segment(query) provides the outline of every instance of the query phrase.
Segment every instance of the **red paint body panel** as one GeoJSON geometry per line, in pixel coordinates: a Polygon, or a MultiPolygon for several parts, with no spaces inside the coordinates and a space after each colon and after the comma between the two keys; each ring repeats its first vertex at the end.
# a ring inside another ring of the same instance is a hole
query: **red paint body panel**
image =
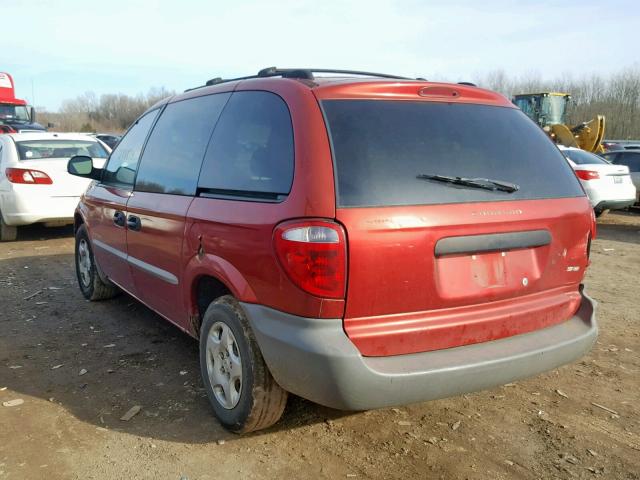
{"type": "Polygon", "coordinates": [[[524,296],[515,301],[509,299],[460,307],[385,316],[344,320],[350,337],[364,355],[373,356],[384,356],[435,350],[483,342],[525,333],[556,324],[569,319],[575,314],[580,304],[581,298],[579,292],[571,286],[555,290],[524,296]]]}
{"type": "Polygon", "coordinates": [[[366,99],[399,100],[464,103],[468,103],[499,106],[510,108],[517,108],[506,97],[491,91],[465,85],[412,81],[399,81],[395,82],[383,81],[350,81],[325,82],[313,90],[318,100],[337,99],[366,99]]]}
{"type": "Polygon", "coordinates": [[[182,271],[181,265],[183,256],[183,238],[185,230],[185,217],[193,197],[142,192],[135,191],[129,200],[127,206],[127,215],[139,216],[142,227],[138,232],[128,229],[127,242],[129,256],[160,269],[176,278],[177,283],[173,284],[130,262],[130,268],[139,298],[153,309],[160,312],[183,329],[188,329],[188,311],[183,300],[182,290],[183,286],[181,281],[182,271]]]}
{"type": "Polygon", "coordinates": [[[81,201],[83,216],[88,227],[95,257],[105,274],[116,281],[118,285],[133,295],[137,294],[132,275],[126,258],[108,251],[96,244],[96,240],[105,244],[126,256],[127,248],[127,228],[114,225],[113,218],[115,211],[123,211],[126,215],[126,205],[130,195],[130,191],[114,187],[99,186],[90,186],[81,201]]]}
{"type": "Polygon", "coordinates": [[[564,199],[400,207],[338,209],[336,218],[345,225],[349,236],[349,270],[348,293],[344,324],[347,334],[363,354],[374,356],[412,353],[490,340],[529,331],[566,320],[574,314],[579,302],[578,287],[587,266],[587,241],[591,230],[590,205],[585,197],[564,199]],[[437,241],[446,237],[527,231],[548,229],[552,238],[551,244],[541,247],[471,255],[452,255],[436,257],[434,252],[437,241]],[[547,296],[543,301],[532,301],[536,294],[547,296]]]}
{"type": "Polygon", "coordinates": [[[0,99],[0,104],[11,105],[24,106],[28,105],[26,100],[18,99],[13,98],[15,99],[0,99]]]}
{"type": "MultiPolygon", "coordinates": [[[[208,263],[219,272],[217,276],[242,301],[261,304],[301,316],[325,318],[339,318],[343,316],[344,300],[328,300],[309,295],[293,285],[281,268],[275,255],[272,238],[274,228],[283,221],[306,217],[333,219],[335,215],[335,196],[332,159],[324,122],[316,99],[308,87],[294,80],[284,82],[280,79],[263,79],[239,84],[236,90],[268,90],[285,99],[291,114],[295,147],[294,178],[290,194],[282,203],[264,203],[248,201],[225,200],[196,197],[191,205],[188,214],[184,264],[187,282],[195,282],[203,270],[202,263],[208,263]],[[196,256],[200,237],[207,260],[198,260],[196,256]]],[[[215,86],[204,90],[211,93],[227,91],[215,86]]]]}
{"type": "Polygon", "coordinates": [[[27,105],[26,101],[15,97],[15,85],[12,78],[8,73],[0,72],[0,104],[19,105],[27,105]],[[4,86],[8,84],[10,86],[4,86]]]}

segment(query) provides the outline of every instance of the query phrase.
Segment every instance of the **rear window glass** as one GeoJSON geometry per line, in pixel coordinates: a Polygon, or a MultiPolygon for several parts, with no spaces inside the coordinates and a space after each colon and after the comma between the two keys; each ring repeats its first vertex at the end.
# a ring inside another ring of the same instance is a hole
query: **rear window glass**
{"type": "Polygon", "coordinates": [[[20,160],[49,159],[58,159],[63,158],[67,159],[77,155],[83,155],[95,158],[107,158],[108,154],[102,145],[95,141],[55,140],[32,140],[30,141],[20,141],[16,142],[18,153],[20,160]]]}
{"type": "Polygon", "coordinates": [[[587,164],[608,164],[609,162],[598,156],[588,152],[581,150],[560,150],[564,155],[576,164],[580,165],[587,164]]]}
{"type": "Polygon", "coordinates": [[[569,197],[584,196],[583,192],[569,164],[540,128],[532,122],[519,109],[478,105],[377,100],[327,100],[322,103],[331,139],[336,170],[338,205],[343,207],[434,204],[569,197]],[[418,175],[434,175],[475,179],[488,179],[515,184],[520,188],[514,192],[489,190],[417,178],[418,175]]]}

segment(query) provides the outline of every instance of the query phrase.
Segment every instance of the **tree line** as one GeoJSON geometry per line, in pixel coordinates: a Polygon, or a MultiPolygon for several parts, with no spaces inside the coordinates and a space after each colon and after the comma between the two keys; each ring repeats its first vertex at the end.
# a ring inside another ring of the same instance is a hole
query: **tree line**
{"type": "Polygon", "coordinates": [[[98,97],[93,91],[86,92],[73,99],[63,101],[58,112],[49,112],[41,108],[37,109],[37,120],[42,124],[51,123],[55,126],[49,130],[58,131],[87,132],[122,133],[146,110],[160,100],[175,94],[175,92],[162,88],[152,88],[145,94],[140,94],[132,96],[121,93],[115,94],[103,94],[98,97]]]}
{"type": "MultiPolygon", "coordinates": [[[[631,67],[609,75],[595,74],[585,77],[575,78],[567,74],[548,80],[537,74],[531,74],[520,77],[513,77],[501,70],[493,71],[474,80],[479,86],[500,92],[509,98],[518,93],[534,93],[549,91],[568,93],[572,95],[572,101],[568,109],[568,122],[573,125],[593,119],[598,114],[606,115],[606,139],[640,139],[640,67],[631,67]]],[[[51,121],[55,126],[52,130],[63,131],[108,132],[117,133],[123,132],[139,115],[156,102],[175,93],[162,87],[149,89],[148,93],[131,96],[124,94],[105,94],[98,96],[92,92],[87,92],[75,98],[63,102],[58,112],[48,112],[40,110],[39,121],[45,124],[51,121]]]]}
{"type": "Polygon", "coordinates": [[[593,119],[598,113],[606,116],[605,138],[622,140],[633,139],[640,140],[640,67],[631,67],[609,75],[596,74],[578,78],[566,74],[547,81],[537,74],[531,74],[520,77],[511,77],[501,70],[495,71],[475,79],[478,85],[502,93],[509,98],[518,93],[536,93],[551,91],[571,94],[572,99],[567,111],[567,122],[573,125],[593,119]]]}

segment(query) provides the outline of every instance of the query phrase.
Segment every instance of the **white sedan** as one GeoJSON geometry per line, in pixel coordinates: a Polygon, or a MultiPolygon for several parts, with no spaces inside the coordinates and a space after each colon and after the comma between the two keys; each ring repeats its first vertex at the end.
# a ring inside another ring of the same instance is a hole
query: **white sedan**
{"type": "Polygon", "coordinates": [[[73,223],[74,211],[80,196],[91,181],[67,174],[67,163],[69,158],[75,155],[85,155],[93,157],[96,167],[101,167],[110,151],[105,144],[88,135],[39,132],[30,133],[0,134],[0,241],[16,240],[18,226],[41,222],[48,226],[58,226],[73,223]]]}
{"type": "Polygon", "coordinates": [[[615,165],[596,155],[577,148],[560,146],[559,148],[568,160],[575,172],[588,196],[597,216],[607,210],[620,209],[633,205],[636,200],[636,189],[632,181],[628,167],[623,165],[615,165]]]}

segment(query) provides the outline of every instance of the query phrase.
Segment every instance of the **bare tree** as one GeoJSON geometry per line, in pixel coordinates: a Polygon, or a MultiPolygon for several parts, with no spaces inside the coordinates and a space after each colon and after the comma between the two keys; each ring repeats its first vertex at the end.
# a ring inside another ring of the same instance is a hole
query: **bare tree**
{"type": "Polygon", "coordinates": [[[176,93],[163,87],[150,89],[146,94],[140,94],[133,96],[120,93],[116,94],[103,94],[98,98],[94,92],[86,92],[73,99],[63,101],[59,112],[47,112],[42,109],[39,110],[39,120],[43,123],[51,123],[55,125],[54,130],[61,131],[95,131],[119,133],[124,131],[146,110],[160,100],[176,93]]]}

